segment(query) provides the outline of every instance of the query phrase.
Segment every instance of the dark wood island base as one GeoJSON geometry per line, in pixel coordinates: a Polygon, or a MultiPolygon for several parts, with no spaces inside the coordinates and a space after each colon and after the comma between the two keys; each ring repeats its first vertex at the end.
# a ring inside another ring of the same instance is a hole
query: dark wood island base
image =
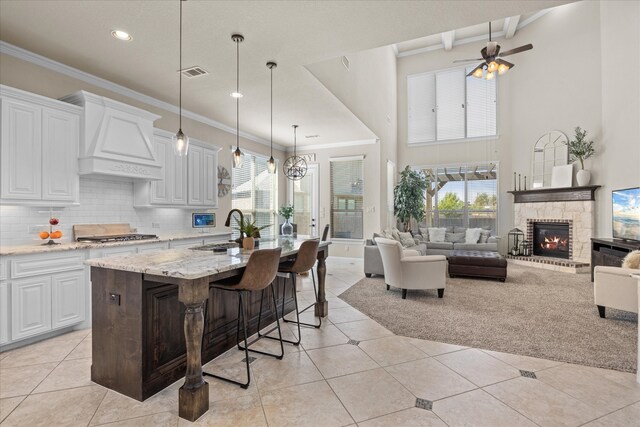
{"type": "MultiPolygon", "coordinates": [[[[211,282],[243,273],[243,265],[235,269],[194,279],[187,279],[133,272],[92,265],[91,269],[92,291],[92,357],[91,378],[94,382],[142,402],[184,376],[186,381],[179,391],[179,416],[193,422],[209,409],[209,387],[202,374],[202,366],[236,345],[236,323],[238,299],[235,293],[223,292],[210,286],[211,282]]],[[[323,246],[318,251],[318,302],[315,307],[315,315],[324,317],[329,313],[325,291],[326,259],[329,247],[323,246]]],[[[294,309],[292,286],[284,286],[286,278],[276,278],[275,287],[279,309],[284,297],[285,314],[294,309]]],[[[256,333],[260,302],[259,292],[250,297],[247,307],[249,335],[256,333]]],[[[275,321],[272,315],[263,315],[263,325],[275,321]]],[[[265,301],[264,313],[269,312],[271,301],[265,301]]],[[[283,256],[283,260],[292,257],[290,253],[283,256]]]]}

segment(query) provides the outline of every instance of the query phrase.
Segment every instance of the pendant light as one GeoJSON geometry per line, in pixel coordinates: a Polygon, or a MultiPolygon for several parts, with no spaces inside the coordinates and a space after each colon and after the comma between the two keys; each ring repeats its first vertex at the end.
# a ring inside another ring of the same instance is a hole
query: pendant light
{"type": "Polygon", "coordinates": [[[239,34],[233,34],[232,39],[236,44],[236,91],[230,95],[236,99],[236,149],[233,154],[233,165],[236,169],[242,167],[243,159],[243,155],[239,147],[239,102],[242,95],[239,90],[239,44],[244,41],[244,37],[239,34]]]}
{"type": "Polygon", "coordinates": [[[276,170],[276,164],[275,160],[273,156],[273,68],[277,67],[276,63],[272,61],[266,63],[266,65],[270,70],[271,75],[270,77],[271,81],[270,85],[271,89],[271,113],[270,118],[271,122],[270,127],[271,125],[270,144],[270,152],[271,154],[267,164],[267,166],[269,173],[275,174],[276,170]]]}
{"type": "Polygon", "coordinates": [[[182,6],[183,0],[180,0],[180,20],[179,53],[180,58],[179,59],[179,129],[172,139],[174,150],[174,154],[178,156],[186,156],[188,152],[189,142],[189,138],[183,132],[181,128],[182,114],[182,6]]]}
{"type": "Polygon", "coordinates": [[[294,154],[288,158],[286,160],[283,167],[285,175],[290,179],[295,181],[302,179],[306,175],[307,169],[307,164],[305,160],[301,157],[297,155],[296,149],[297,133],[296,133],[298,125],[292,125],[294,132],[294,154]]]}

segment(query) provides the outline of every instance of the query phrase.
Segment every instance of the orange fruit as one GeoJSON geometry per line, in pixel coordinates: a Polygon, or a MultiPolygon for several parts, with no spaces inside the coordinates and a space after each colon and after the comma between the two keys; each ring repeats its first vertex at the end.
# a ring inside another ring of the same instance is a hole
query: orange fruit
{"type": "Polygon", "coordinates": [[[46,239],[49,238],[50,235],[49,234],[47,231],[43,231],[39,233],[39,237],[42,239],[46,239]]]}
{"type": "Polygon", "coordinates": [[[56,230],[50,234],[50,237],[53,239],[58,239],[62,237],[62,232],[58,230],[56,230]]]}

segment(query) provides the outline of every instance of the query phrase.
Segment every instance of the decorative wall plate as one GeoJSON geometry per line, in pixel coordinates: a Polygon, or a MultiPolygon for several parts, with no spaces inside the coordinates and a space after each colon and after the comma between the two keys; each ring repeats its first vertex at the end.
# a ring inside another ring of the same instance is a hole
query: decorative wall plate
{"type": "Polygon", "coordinates": [[[231,177],[227,169],[222,166],[218,166],[217,179],[218,177],[218,197],[223,197],[227,195],[231,187],[231,177]]]}

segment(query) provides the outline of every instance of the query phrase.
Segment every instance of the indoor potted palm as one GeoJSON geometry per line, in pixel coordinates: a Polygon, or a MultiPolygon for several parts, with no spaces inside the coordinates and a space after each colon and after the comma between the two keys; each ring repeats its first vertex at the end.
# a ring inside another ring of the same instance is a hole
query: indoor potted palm
{"type": "Polygon", "coordinates": [[[576,179],[579,187],[588,185],[591,178],[591,172],[584,169],[584,160],[587,159],[595,154],[594,141],[586,141],[587,130],[583,130],[579,127],[575,127],[575,139],[568,142],[568,147],[571,161],[574,162],[580,161],[581,169],[577,172],[576,179]]]}
{"type": "Polygon", "coordinates": [[[422,221],[425,215],[425,202],[426,198],[425,193],[428,186],[428,181],[423,171],[419,170],[414,170],[408,165],[400,174],[401,175],[400,182],[394,187],[394,214],[401,223],[403,223],[405,231],[410,231],[410,222],[413,218],[418,222],[422,221]]]}
{"type": "Polygon", "coordinates": [[[281,226],[281,234],[286,237],[290,237],[293,236],[293,226],[290,221],[294,214],[294,207],[290,204],[280,207],[278,213],[285,219],[285,223],[281,226]]]}
{"type": "Polygon", "coordinates": [[[259,227],[256,224],[256,220],[250,221],[250,218],[243,218],[239,219],[235,218],[238,226],[236,229],[241,232],[240,233],[242,237],[243,233],[245,237],[238,240],[242,240],[239,243],[242,248],[251,250],[257,246],[257,241],[260,237],[260,231],[271,226],[267,225],[259,227]]]}

